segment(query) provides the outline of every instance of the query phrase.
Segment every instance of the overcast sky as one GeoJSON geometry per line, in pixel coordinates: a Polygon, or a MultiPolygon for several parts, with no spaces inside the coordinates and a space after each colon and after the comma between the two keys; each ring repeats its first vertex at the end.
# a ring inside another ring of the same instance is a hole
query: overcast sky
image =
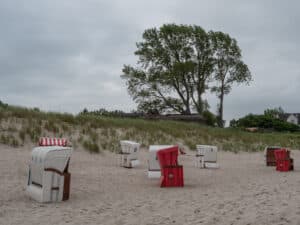
{"type": "MultiPolygon", "coordinates": [[[[236,0],[169,0],[122,0],[116,1],[82,0],[0,0],[0,100],[10,104],[32,107],[38,107],[43,110],[77,113],[86,107],[90,110],[104,108],[128,111],[135,109],[135,105],[127,93],[126,87],[120,76],[124,64],[135,64],[137,60],[133,54],[136,48],[135,43],[141,40],[144,29],[160,26],[165,23],[192,24],[202,26],[205,30],[223,31],[236,38],[242,51],[244,62],[249,66],[254,80],[250,86],[237,86],[225,99],[225,119],[237,118],[249,113],[262,113],[265,108],[282,106],[286,112],[300,112],[300,29],[300,2],[296,0],[250,0],[246,1],[236,0]]],[[[212,111],[216,111],[217,99],[209,93],[207,97],[212,111]]]]}

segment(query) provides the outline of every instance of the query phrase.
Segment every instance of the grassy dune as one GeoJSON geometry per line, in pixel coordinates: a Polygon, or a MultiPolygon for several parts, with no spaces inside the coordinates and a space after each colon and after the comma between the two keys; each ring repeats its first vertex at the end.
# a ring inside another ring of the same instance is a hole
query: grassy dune
{"type": "Polygon", "coordinates": [[[28,144],[35,144],[40,136],[61,137],[69,138],[75,148],[84,148],[91,152],[100,152],[104,150],[115,151],[119,151],[119,140],[124,139],[130,139],[140,142],[143,146],[147,146],[151,144],[160,144],[181,143],[193,150],[196,144],[211,144],[216,145],[221,149],[227,151],[262,151],[266,145],[276,145],[285,146],[294,149],[300,149],[300,133],[251,133],[243,131],[239,129],[228,128],[224,129],[210,127],[194,123],[189,123],[170,121],[153,121],[138,119],[131,119],[104,117],[88,115],[77,115],[46,112],[41,112],[37,110],[8,106],[4,107],[0,107],[0,143],[10,145],[16,147],[28,144]]]}

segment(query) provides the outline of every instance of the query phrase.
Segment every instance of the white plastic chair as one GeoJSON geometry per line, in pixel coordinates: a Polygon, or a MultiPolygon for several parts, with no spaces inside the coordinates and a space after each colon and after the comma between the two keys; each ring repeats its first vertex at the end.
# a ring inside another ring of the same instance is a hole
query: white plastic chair
{"type": "Polygon", "coordinates": [[[121,147],[120,160],[120,165],[123,167],[130,168],[135,167],[140,164],[138,158],[138,154],[140,146],[140,144],[136,142],[125,140],[121,140],[120,143],[121,147]]]}
{"type": "Polygon", "coordinates": [[[167,148],[173,147],[173,145],[150,145],[149,148],[148,166],[148,178],[160,178],[161,176],[161,170],[158,159],[156,154],[159,150],[167,148]]]}
{"type": "Polygon", "coordinates": [[[69,199],[70,181],[70,177],[71,175],[68,171],[69,162],[72,152],[72,147],[54,146],[42,147],[37,147],[32,150],[32,156],[31,161],[29,167],[28,182],[27,187],[27,192],[29,196],[39,202],[55,202],[69,199]]]}
{"type": "Polygon", "coordinates": [[[195,165],[196,167],[205,168],[218,168],[217,159],[217,154],[218,150],[216,146],[206,145],[198,145],[196,146],[197,152],[196,150],[195,165]]]}

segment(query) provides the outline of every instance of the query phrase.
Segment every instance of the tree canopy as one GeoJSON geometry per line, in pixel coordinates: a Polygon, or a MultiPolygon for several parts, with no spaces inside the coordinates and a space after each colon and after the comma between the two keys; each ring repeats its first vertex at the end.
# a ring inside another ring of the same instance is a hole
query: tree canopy
{"type": "Polygon", "coordinates": [[[231,90],[234,83],[240,84],[244,83],[248,84],[252,78],[251,74],[246,64],[242,61],[241,56],[242,58],[241,51],[237,44],[237,41],[228,35],[221,32],[212,32],[211,30],[210,35],[212,43],[215,63],[213,77],[216,82],[216,85],[212,87],[211,91],[216,93],[217,97],[219,98],[218,111],[218,122],[219,126],[224,127],[223,116],[223,112],[224,96],[228,94],[231,90]]]}
{"type": "Polygon", "coordinates": [[[225,93],[230,92],[232,82],[242,83],[249,80],[251,76],[247,66],[241,61],[241,52],[237,45],[236,41],[228,35],[221,32],[207,32],[199,26],[169,24],[165,24],[159,28],[153,28],[145,30],[143,34],[143,41],[136,43],[137,49],[134,54],[139,58],[136,66],[124,65],[122,78],[126,80],[129,93],[138,104],[138,110],[146,112],[156,112],[161,113],[170,110],[183,114],[190,114],[195,111],[202,115],[210,107],[202,95],[210,88],[209,84],[213,81],[218,81],[211,89],[223,98],[225,93]],[[217,87],[219,80],[221,84],[217,87]]]}

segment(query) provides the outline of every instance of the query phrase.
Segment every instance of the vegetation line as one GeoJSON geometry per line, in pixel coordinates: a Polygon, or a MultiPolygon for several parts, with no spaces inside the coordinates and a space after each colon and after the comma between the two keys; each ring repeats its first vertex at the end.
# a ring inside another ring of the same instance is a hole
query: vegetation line
{"type": "Polygon", "coordinates": [[[288,147],[294,149],[300,149],[300,132],[291,133],[284,132],[252,133],[243,131],[242,128],[219,128],[211,127],[195,123],[190,123],[170,121],[151,121],[140,119],[116,118],[87,114],[81,114],[75,115],[64,113],[42,112],[37,109],[30,109],[2,104],[0,107],[0,143],[16,147],[28,144],[35,144],[40,136],[59,137],[64,137],[69,139],[75,148],[84,148],[91,152],[99,152],[106,150],[115,152],[120,150],[119,144],[119,140],[126,139],[134,140],[146,147],[152,144],[172,144],[181,143],[193,150],[197,144],[210,144],[217,145],[221,150],[237,152],[242,151],[262,151],[266,145],[278,145],[288,147]]]}

